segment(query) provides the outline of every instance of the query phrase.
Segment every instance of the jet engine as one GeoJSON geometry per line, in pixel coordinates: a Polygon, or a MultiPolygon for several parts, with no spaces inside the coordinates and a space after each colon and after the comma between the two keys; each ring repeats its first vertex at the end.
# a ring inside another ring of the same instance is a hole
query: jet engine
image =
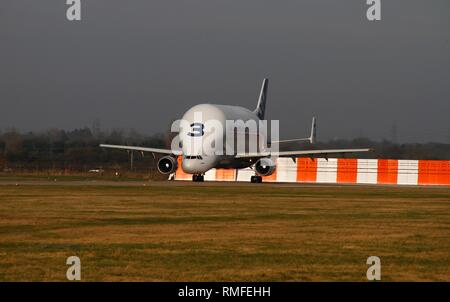
{"type": "Polygon", "coordinates": [[[258,160],[255,165],[255,169],[258,175],[264,176],[268,176],[274,173],[276,169],[276,165],[272,159],[268,158],[263,158],[259,160],[258,160]]]}
{"type": "Polygon", "coordinates": [[[177,159],[171,156],[165,156],[161,158],[160,158],[157,164],[158,171],[163,174],[170,174],[175,172],[178,166],[178,164],[177,159]]]}

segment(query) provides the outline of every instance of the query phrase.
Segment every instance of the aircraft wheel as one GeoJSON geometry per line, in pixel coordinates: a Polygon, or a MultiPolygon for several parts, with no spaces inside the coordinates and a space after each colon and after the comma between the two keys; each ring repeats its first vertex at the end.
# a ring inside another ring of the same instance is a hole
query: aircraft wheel
{"type": "Polygon", "coordinates": [[[262,177],[257,175],[253,175],[255,176],[251,176],[251,183],[262,183],[262,177]]]}
{"type": "Polygon", "coordinates": [[[202,175],[195,175],[195,173],[192,177],[192,181],[195,182],[203,182],[204,180],[204,176],[202,175]]]}

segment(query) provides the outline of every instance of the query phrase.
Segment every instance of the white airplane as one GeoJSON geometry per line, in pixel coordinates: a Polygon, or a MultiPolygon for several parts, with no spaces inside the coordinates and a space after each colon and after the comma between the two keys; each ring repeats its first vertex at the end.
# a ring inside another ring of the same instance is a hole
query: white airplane
{"type": "MultiPolygon", "coordinates": [[[[275,151],[267,146],[267,132],[259,129],[257,133],[247,133],[244,140],[249,140],[249,136],[256,135],[261,138],[258,141],[258,150],[254,152],[240,152],[236,151],[231,155],[205,153],[202,148],[193,151],[190,143],[209,132],[207,120],[219,121],[222,126],[222,131],[214,131],[215,140],[227,141],[230,134],[236,134],[236,130],[227,128],[226,121],[254,121],[258,123],[264,119],[267,97],[268,79],[264,79],[258,101],[256,109],[252,111],[242,107],[225,105],[201,104],[190,108],[183,116],[182,120],[187,122],[191,129],[185,130],[180,130],[179,135],[180,148],[165,149],[144,147],[101,144],[100,147],[148,152],[165,155],[158,160],[157,167],[161,174],[172,174],[177,170],[178,166],[177,156],[182,156],[182,168],[185,173],[192,174],[193,181],[203,181],[205,172],[213,168],[238,169],[250,167],[255,171],[255,175],[251,177],[251,182],[258,183],[262,182],[262,176],[268,176],[276,171],[276,162],[273,157],[286,157],[294,159],[298,157],[316,157],[320,156],[327,157],[331,154],[337,154],[361,152],[369,152],[370,148],[360,149],[301,150],[295,151],[275,151]]],[[[316,121],[313,117],[310,137],[304,138],[273,142],[271,143],[279,143],[295,141],[308,141],[314,143],[316,135],[316,121]]]]}

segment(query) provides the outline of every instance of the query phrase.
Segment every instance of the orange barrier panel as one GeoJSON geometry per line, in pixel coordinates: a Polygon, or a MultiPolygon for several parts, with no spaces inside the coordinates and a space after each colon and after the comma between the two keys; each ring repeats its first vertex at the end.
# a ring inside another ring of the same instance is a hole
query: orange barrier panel
{"type": "Polygon", "coordinates": [[[192,178],[192,174],[188,174],[183,171],[181,167],[182,165],[182,157],[180,156],[179,155],[177,159],[178,163],[178,167],[176,171],[175,178],[175,179],[180,180],[191,180],[192,178]]]}
{"type": "Polygon", "coordinates": [[[275,170],[274,173],[268,176],[264,176],[262,177],[263,181],[274,182],[278,181],[277,180],[277,170],[275,170]]]}
{"type": "Polygon", "coordinates": [[[358,164],[357,159],[347,159],[340,158],[338,159],[337,178],[337,182],[340,183],[356,183],[357,179],[357,170],[358,164]]]}
{"type": "Polygon", "coordinates": [[[317,178],[317,159],[305,158],[297,158],[297,182],[316,182],[317,178]]]}
{"type": "Polygon", "coordinates": [[[397,184],[398,174],[398,160],[380,160],[382,159],[378,160],[378,168],[377,183],[380,184],[397,184]]]}
{"type": "Polygon", "coordinates": [[[216,176],[216,181],[235,181],[235,177],[236,170],[234,169],[216,169],[216,173],[215,178],[216,176]]]}
{"type": "Polygon", "coordinates": [[[275,171],[274,173],[268,176],[262,176],[263,181],[272,182],[276,182],[277,180],[277,175],[275,171]]]}
{"type": "Polygon", "coordinates": [[[419,160],[419,166],[418,185],[450,185],[450,161],[430,160],[419,160]]]}

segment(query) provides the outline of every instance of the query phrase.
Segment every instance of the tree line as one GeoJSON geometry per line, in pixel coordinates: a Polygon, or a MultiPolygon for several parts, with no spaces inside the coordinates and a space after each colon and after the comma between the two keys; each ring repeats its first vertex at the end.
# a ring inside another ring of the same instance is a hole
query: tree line
{"type": "MultiPolygon", "coordinates": [[[[170,146],[170,135],[161,134],[143,135],[136,131],[119,129],[103,132],[96,128],[86,127],[69,131],[58,129],[53,129],[42,132],[27,132],[23,133],[13,129],[0,132],[0,171],[6,172],[23,171],[40,171],[51,170],[87,172],[94,170],[124,171],[155,172],[156,159],[150,154],[143,154],[139,152],[129,152],[122,150],[103,149],[98,146],[102,143],[110,144],[133,145],[164,148],[170,146]]],[[[450,144],[436,143],[421,143],[396,144],[387,140],[381,141],[374,141],[363,137],[351,140],[333,140],[318,143],[313,146],[294,144],[279,147],[288,150],[303,148],[322,148],[329,149],[370,147],[374,148],[374,152],[355,155],[355,157],[364,158],[420,159],[443,159],[450,160],[450,144]]]]}
{"type": "Polygon", "coordinates": [[[112,170],[121,171],[132,170],[140,172],[151,171],[155,166],[155,159],[149,154],[142,155],[138,152],[131,153],[124,150],[106,150],[98,146],[102,143],[111,144],[165,147],[166,141],[164,135],[158,134],[150,136],[144,136],[133,130],[126,130],[118,129],[107,132],[101,132],[87,127],[69,131],[54,129],[42,132],[32,132],[22,133],[14,129],[8,130],[0,133],[0,169],[5,172],[20,171],[33,171],[56,170],[86,172],[93,170],[112,170]],[[131,157],[133,157],[133,162],[131,167],[131,157]]]}

